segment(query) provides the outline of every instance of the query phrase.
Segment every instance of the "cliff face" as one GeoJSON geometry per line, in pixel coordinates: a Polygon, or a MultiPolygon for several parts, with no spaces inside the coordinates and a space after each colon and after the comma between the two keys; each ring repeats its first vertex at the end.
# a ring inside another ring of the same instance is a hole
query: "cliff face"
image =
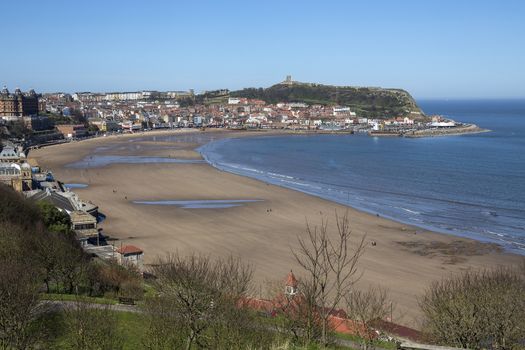
{"type": "Polygon", "coordinates": [[[360,116],[374,118],[387,118],[399,116],[410,116],[413,118],[424,118],[424,114],[417,105],[415,101],[407,91],[400,89],[387,89],[372,87],[361,87],[337,86],[292,82],[287,82],[274,85],[268,88],[247,88],[242,90],[231,92],[230,96],[260,99],[268,103],[289,102],[304,102],[309,104],[340,105],[348,106],[360,116]]]}

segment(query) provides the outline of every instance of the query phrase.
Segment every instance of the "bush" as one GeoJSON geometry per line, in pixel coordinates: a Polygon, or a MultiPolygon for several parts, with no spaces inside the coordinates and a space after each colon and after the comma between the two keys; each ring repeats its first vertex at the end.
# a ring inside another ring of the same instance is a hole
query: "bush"
{"type": "Polygon", "coordinates": [[[485,270],[474,272],[467,272],[461,275],[433,283],[420,303],[425,318],[424,323],[424,329],[435,342],[451,346],[476,349],[481,348],[504,349],[514,349],[518,347],[518,343],[524,340],[525,318],[525,299],[524,295],[525,281],[525,273],[516,268],[498,268],[491,270],[485,270]]]}
{"type": "Polygon", "coordinates": [[[40,215],[42,219],[44,224],[49,231],[57,233],[70,234],[71,232],[71,221],[69,215],[59,210],[52,204],[45,201],[41,201],[36,204],[40,211],[40,215]]]}

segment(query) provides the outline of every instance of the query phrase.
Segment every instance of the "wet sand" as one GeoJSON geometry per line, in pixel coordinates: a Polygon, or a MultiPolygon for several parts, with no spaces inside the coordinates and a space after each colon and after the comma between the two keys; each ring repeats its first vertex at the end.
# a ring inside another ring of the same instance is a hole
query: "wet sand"
{"type": "MultiPolygon", "coordinates": [[[[466,269],[518,263],[523,257],[495,250],[491,247],[471,240],[435,233],[365,213],[303,193],[217,170],[205,163],[190,164],[184,163],[119,163],[103,166],[74,168],[67,165],[94,156],[134,156],[197,160],[203,158],[194,149],[205,140],[226,137],[245,137],[255,133],[178,131],[172,133],[179,136],[170,142],[154,137],[154,133],[143,135],[121,135],[53,146],[31,151],[29,158],[36,158],[42,168],[51,170],[57,179],[66,183],[87,184],[89,187],[75,189],[81,198],[96,203],[107,218],[102,224],[105,234],[118,239],[118,244],[134,244],[144,249],[146,263],[154,262],[157,256],[171,252],[187,253],[194,252],[214,256],[233,254],[255,266],[255,279],[259,286],[255,288],[254,294],[264,294],[266,281],[281,280],[291,268],[300,277],[301,272],[291,253],[297,242],[297,236],[305,235],[306,220],[312,225],[319,224],[323,216],[329,219],[329,230],[334,230],[334,213],[348,211],[356,242],[366,233],[367,248],[358,265],[363,274],[358,286],[378,284],[388,288],[397,310],[393,321],[416,327],[419,314],[417,300],[432,281],[466,269]],[[208,200],[248,200],[227,208],[190,208],[174,205],[147,205],[134,203],[134,201],[203,201],[208,200]]],[[[168,135],[165,131],[155,135],[168,135]]]]}

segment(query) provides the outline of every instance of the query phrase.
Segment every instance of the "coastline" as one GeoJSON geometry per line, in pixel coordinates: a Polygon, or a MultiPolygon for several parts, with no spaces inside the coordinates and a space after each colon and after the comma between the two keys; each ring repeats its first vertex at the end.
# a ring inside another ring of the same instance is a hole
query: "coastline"
{"type": "MultiPolygon", "coordinates": [[[[507,227],[488,227],[474,220],[484,220],[486,216],[476,217],[478,209],[482,208],[481,213],[492,216],[494,221],[496,217],[509,215],[504,207],[492,207],[456,198],[448,200],[447,197],[415,196],[413,191],[409,192],[372,188],[360,184],[349,174],[349,183],[340,182],[336,179],[323,179],[316,175],[310,176],[309,171],[316,173],[316,169],[305,165],[304,174],[297,172],[295,167],[291,168],[279,163],[279,159],[296,159],[293,157],[274,157],[269,153],[264,151],[258,152],[257,148],[266,147],[273,149],[273,140],[262,141],[268,138],[273,139],[282,146],[288,136],[276,135],[253,136],[254,143],[238,141],[233,138],[224,138],[207,143],[197,149],[207,163],[219,170],[254,179],[321,198],[373,215],[379,216],[400,223],[443,234],[472,239],[481,242],[498,244],[507,252],[525,256],[525,245],[519,238],[505,230],[507,227]],[[463,211],[462,224],[453,220],[459,217],[454,215],[448,216],[453,222],[446,222],[447,215],[441,213],[438,220],[431,217],[431,211],[444,210],[443,203],[454,205],[457,210],[463,211]],[[242,149],[248,147],[248,155],[255,151],[255,162],[251,157],[236,153],[236,149],[242,149]],[[414,202],[422,199],[440,203],[440,206],[433,206],[428,203],[419,202],[420,208],[414,202]]],[[[290,143],[292,149],[297,144],[304,148],[304,142],[290,143]]],[[[310,135],[312,139],[322,143],[322,139],[317,139],[315,135],[310,135]]],[[[321,167],[328,166],[318,159],[321,167]]],[[[357,168],[355,174],[362,175],[357,168]]],[[[515,227],[508,222],[508,228],[515,227]]],[[[300,158],[306,163],[308,158],[300,158]]],[[[343,163],[342,169],[348,170],[343,163]]],[[[365,136],[355,136],[361,138],[365,136]]]]}
{"type": "Polygon", "coordinates": [[[449,273],[455,273],[465,269],[517,263],[521,258],[513,254],[498,251],[495,247],[471,240],[433,232],[373,215],[304,193],[218,170],[208,164],[116,164],[92,168],[69,168],[67,164],[98,154],[169,157],[189,159],[202,159],[195,149],[200,144],[191,138],[208,134],[214,139],[225,138],[284,134],[280,132],[199,131],[195,130],[112,136],[68,144],[51,146],[31,152],[30,157],[35,157],[40,165],[53,171],[57,178],[64,182],[85,183],[88,187],[75,190],[82,198],[97,203],[107,218],[102,226],[107,234],[124,242],[138,245],[146,251],[146,263],[152,263],[157,255],[177,251],[185,253],[190,251],[217,256],[232,253],[255,265],[257,282],[280,279],[291,269],[299,270],[289,250],[296,243],[296,236],[303,234],[306,220],[317,225],[323,215],[328,218],[333,229],[333,213],[347,211],[358,235],[367,234],[367,241],[376,241],[378,246],[368,247],[362,263],[364,274],[360,285],[381,284],[390,289],[402,315],[401,323],[415,325],[417,315],[417,298],[431,281],[449,273]],[[138,200],[257,200],[261,201],[226,209],[187,209],[170,206],[139,206],[132,202],[138,200]],[[150,139],[158,135],[179,135],[188,139],[178,143],[150,139]]]}

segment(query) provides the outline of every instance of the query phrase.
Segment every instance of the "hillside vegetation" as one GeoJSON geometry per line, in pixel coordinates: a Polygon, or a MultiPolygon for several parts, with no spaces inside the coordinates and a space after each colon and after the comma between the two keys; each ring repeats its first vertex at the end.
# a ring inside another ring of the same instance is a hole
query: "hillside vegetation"
{"type": "Polygon", "coordinates": [[[412,115],[417,116],[409,112],[417,112],[423,114],[412,97],[407,91],[400,89],[387,89],[370,87],[333,86],[329,85],[302,83],[294,82],[290,84],[282,83],[274,85],[268,88],[247,88],[229,93],[233,97],[239,97],[259,99],[263,100],[268,103],[289,102],[302,102],[310,104],[335,105],[350,106],[359,116],[375,118],[386,118],[412,115]]]}

